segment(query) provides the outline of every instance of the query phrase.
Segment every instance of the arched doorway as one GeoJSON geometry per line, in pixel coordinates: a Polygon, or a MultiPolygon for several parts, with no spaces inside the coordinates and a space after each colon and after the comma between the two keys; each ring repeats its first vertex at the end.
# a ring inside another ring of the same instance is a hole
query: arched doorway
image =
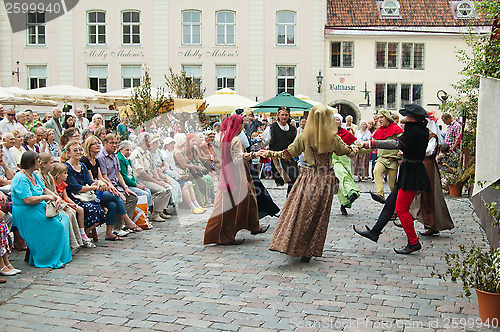
{"type": "Polygon", "coordinates": [[[342,115],[345,120],[346,115],[351,115],[353,118],[353,123],[358,124],[361,119],[361,114],[359,110],[354,103],[351,102],[346,100],[338,100],[329,104],[329,106],[333,107],[338,109],[340,114],[342,115]]]}

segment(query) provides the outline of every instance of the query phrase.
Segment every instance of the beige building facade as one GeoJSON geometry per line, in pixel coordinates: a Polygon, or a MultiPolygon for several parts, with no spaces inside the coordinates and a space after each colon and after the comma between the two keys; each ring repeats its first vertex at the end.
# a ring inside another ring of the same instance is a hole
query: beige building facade
{"type": "Polygon", "coordinates": [[[258,0],[236,1],[204,1],[198,0],[176,1],[160,0],[130,1],[105,1],[87,0],[78,2],[74,9],[51,21],[42,15],[25,13],[26,30],[12,34],[5,8],[0,5],[0,59],[2,66],[0,77],[2,87],[17,86],[26,89],[52,85],[67,84],[105,92],[130,87],[138,82],[146,67],[150,72],[154,86],[163,86],[170,66],[176,74],[183,69],[191,76],[202,79],[207,95],[213,94],[218,88],[229,87],[249,98],[262,101],[282,91],[305,94],[317,99],[316,77],[322,68],[323,34],[326,17],[326,3],[320,0],[305,1],[295,0],[284,2],[258,0]],[[19,74],[11,75],[19,67],[19,74]]]}
{"type": "Polygon", "coordinates": [[[253,100],[263,101],[283,91],[309,96],[313,100],[340,108],[342,115],[352,114],[357,122],[361,119],[370,119],[378,109],[385,108],[395,111],[408,102],[417,102],[431,111],[440,103],[436,93],[441,90],[454,95],[451,85],[460,79],[459,72],[463,66],[456,57],[457,50],[467,48],[461,36],[470,22],[479,29],[488,29],[472,10],[460,16],[459,6],[470,4],[469,0],[354,0],[348,1],[326,0],[290,0],[285,2],[257,0],[235,1],[224,0],[216,1],[186,0],[105,1],[81,0],[72,10],[53,20],[49,20],[39,13],[27,13],[23,17],[27,29],[12,34],[5,8],[0,5],[0,86],[16,86],[27,89],[51,85],[65,84],[107,92],[138,85],[146,67],[150,72],[154,86],[164,86],[165,76],[171,67],[175,73],[185,70],[188,75],[201,80],[207,96],[226,86],[253,100]],[[317,76],[323,76],[323,84],[318,92],[317,76]]]}

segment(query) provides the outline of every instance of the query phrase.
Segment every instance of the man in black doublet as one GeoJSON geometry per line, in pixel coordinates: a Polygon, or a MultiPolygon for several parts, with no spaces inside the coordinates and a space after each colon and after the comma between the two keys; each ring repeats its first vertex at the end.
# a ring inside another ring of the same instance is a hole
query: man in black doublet
{"type": "MultiPolygon", "coordinates": [[[[295,139],[297,135],[297,128],[289,124],[290,118],[290,109],[286,107],[280,107],[278,110],[278,121],[269,126],[270,137],[269,146],[269,150],[274,151],[281,151],[288,148],[288,147],[295,139]]],[[[299,174],[299,170],[297,161],[293,160],[278,159],[273,161],[271,164],[273,177],[277,186],[282,186],[286,183],[288,183],[287,195],[289,193],[299,174]],[[289,179],[283,179],[278,169],[281,165],[283,171],[289,179]],[[278,166],[274,163],[279,163],[278,166]]]]}

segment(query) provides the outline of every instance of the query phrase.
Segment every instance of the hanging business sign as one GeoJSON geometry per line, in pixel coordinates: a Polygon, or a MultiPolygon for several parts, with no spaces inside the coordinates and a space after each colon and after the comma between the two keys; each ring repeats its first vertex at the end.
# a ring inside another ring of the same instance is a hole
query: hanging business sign
{"type": "Polygon", "coordinates": [[[349,74],[345,75],[341,74],[335,74],[334,83],[329,83],[329,90],[333,92],[338,93],[346,94],[356,91],[356,86],[348,83],[347,81],[350,75],[349,74]]]}

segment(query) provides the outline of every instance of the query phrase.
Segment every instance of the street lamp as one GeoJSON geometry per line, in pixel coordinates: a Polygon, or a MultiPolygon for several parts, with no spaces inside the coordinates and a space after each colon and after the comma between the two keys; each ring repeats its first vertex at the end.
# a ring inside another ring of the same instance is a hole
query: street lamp
{"type": "Polygon", "coordinates": [[[321,93],[321,87],[323,82],[323,78],[325,78],[321,75],[321,71],[320,70],[318,76],[316,76],[318,87],[318,93],[321,93]]]}
{"type": "Polygon", "coordinates": [[[19,78],[20,74],[19,66],[20,62],[18,61],[16,61],[17,68],[16,71],[12,71],[12,76],[17,75],[17,82],[19,82],[19,78]]]}

